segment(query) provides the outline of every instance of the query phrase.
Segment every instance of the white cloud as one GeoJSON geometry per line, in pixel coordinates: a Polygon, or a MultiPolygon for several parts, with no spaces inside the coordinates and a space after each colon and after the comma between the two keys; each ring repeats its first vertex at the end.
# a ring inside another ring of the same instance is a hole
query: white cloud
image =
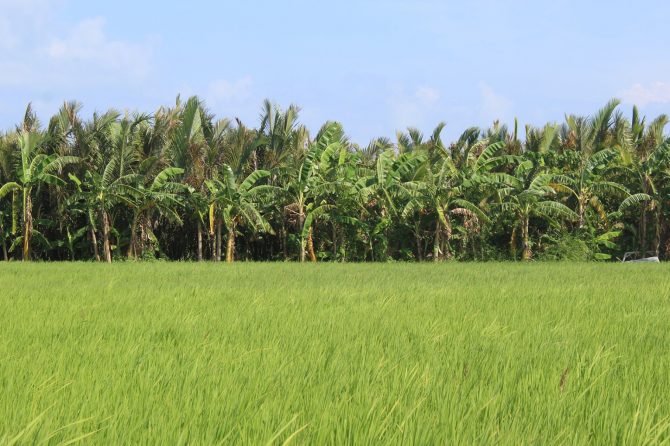
{"type": "Polygon", "coordinates": [[[511,100],[495,92],[492,87],[484,82],[481,82],[479,86],[481,98],[481,106],[480,110],[481,118],[488,121],[512,119],[514,104],[511,100]]]}
{"type": "Polygon", "coordinates": [[[427,86],[420,86],[408,93],[402,85],[396,85],[392,87],[392,94],[389,103],[391,111],[393,124],[397,129],[405,128],[409,126],[424,126],[429,116],[434,113],[441,97],[440,91],[434,88],[427,86]]]}
{"type": "Polygon", "coordinates": [[[78,62],[97,65],[101,68],[114,70],[116,75],[137,79],[141,79],[147,76],[151,68],[151,45],[147,43],[139,43],[108,39],[104,31],[105,19],[100,17],[81,20],[69,33],[65,38],[53,39],[45,48],[46,54],[53,60],[57,62],[78,62]]]}
{"type": "Polygon", "coordinates": [[[419,87],[416,91],[414,95],[418,101],[422,104],[427,106],[431,106],[435,104],[440,98],[440,92],[436,89],[428,87],[419,87]]]}
{"type": "Polygon", "coordinates": [[[217,80],[213,82],[209,85],[208,94],[209,98],[215,102],[237,102],[245,100],[249,98],[253,84],[251,77],[247,76],[235,81],[231,81],[223,79],[217,80]]]}
{"type": "Polygon", "coordinates": [[[141,83],[148,79],[153,67],[153,49],[155,42],[150,39],[135,41],[116,39],[107,35],[105,28],[106,23],[103,17],[87,18],[74,23],[68,23],[60,19],[59,7],[66,0],[0,0],[0,8],[3,12],[0,18],[0,87],[24,88],[31,91],[48,90],[53,91],[61,87],[78,88],[84,86],[100,87],[119,86],[141,83]]]}
{"type": "Polygon", "coordinates": [[[662,82],[655,82],[647,86],[638,83],[626,90],[620,93],[620,95],[625,103],[637,105],[643,107],[649,104],[664,104],[670,102],[670,84],[662,82]]]}
{"type": "Polygon", "coordinates": [[[2,17],[0,17],[0,50],[8,50],[17,48],[22,44],[33,42],[42,35],[50,27],[45,26],[49,23],[53,25],[52,19],[54,10],[60,6],[66,0],[0,0],[0,9],[2,12],[2,17]]]}
{"type": "Polygon", "coordinates": [[[238,118],[247,123],[252,123],[257,118],[262,98],[255,87],[254,80],[248,75],[235,79],[228,79],[220,78],[212,81],[206,85],[204,89],[188,89],[194,94],[198,94],[211,106],[211,110],[219,116],[234,117],[238,118]]]}

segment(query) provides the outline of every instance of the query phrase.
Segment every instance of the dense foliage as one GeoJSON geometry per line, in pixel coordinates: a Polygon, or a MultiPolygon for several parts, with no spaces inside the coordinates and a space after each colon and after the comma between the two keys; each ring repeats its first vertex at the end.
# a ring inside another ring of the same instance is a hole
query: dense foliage
{"type": "Polygon", "coordinates": [[[670,252],[669,200],[670,140],[664,133],[667,115],[648,122],[635,108],[630,119],[618,110],[615,99],[591,117],[567,116],[564,123],[537,128],[527,126],[522,139],[516,122],[512,130],[496,122],[491,129],[469,128],[453,143],[442,142],[442,122],[428,137],[412,127],[394,140],[379,138],[362,147],[348,140],[340,123],[328,121],[313,137],[298,121],[298,107],[281,109],[265,101],[258,128],[247,128],[240,120],[216,119],[196,97],[148,115],[108,112],[82,120],[78,103],[65,103],[44,129],[28,106],[23,122],[14,130],[0,136],[0,241],[3,259],[92,259],[104,261],[126,258],[283,260],[378,261],[395,260],[610,259],[628,251],[651,252],[666,258],[670,252]]]}

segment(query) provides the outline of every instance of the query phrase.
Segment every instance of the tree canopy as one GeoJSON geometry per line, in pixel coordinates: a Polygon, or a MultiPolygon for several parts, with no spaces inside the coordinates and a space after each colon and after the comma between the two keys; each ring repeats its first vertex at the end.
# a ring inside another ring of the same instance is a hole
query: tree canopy
{"type": "Polygon", "coordinates": [[[297,105],[283,109],[266,100],[256,127],[249,127],[237,119],[217,119],[199,98],[193,97],[149,114],[109,112],[82,119],[80,103],[66,102],[44,127],[29,106],[21,123],[0,135],[0,243],[3,260],[91,260],[111,262],[122,259],[305,261],[367,261],[516,260],[549,259],[604,260],[620,257],[627,251],[651,252],[666,259],[670,254],[670,139],[664,131],[669,119],[664,114],[648,122],[634,107],[629,118],[614,99],[590,117],[567,115],[564,122],[526,128],[521,137],[517,121],[512,129],[495,121],[489,129],[467,128],[457,140],[448,144],[441,139],[445,123],[439,123],[428,137],[412,127],[390,139],[380,137],[363,146],[351,141],[339,122],[327,122],[313,135],[300,121],[297,105]]]}

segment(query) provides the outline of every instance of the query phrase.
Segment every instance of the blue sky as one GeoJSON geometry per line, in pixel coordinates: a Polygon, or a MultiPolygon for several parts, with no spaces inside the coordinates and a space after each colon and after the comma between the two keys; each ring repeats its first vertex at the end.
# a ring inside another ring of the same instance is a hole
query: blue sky
{"type": "Polygon", "coordinates": [[[670,112],[670,34],[666,27],[670,11],[670,2],[658,0],[620,1],[495,1],[491,0],[451,1],[345,0],[330,2],[300,0],[270,1],[191,1],[174,4],[160,1],[0,0],[0,128],[9,128],[19,121],[29,101],[44,119],[54,112],[63,100],[76,99],[84,103],[84,116],[110,107],[151,111],[160,105],[173,103],[176,95],[199,94],[217,116],[240,117],[245,123],[255,126],[263,97],[285,106],[293,102],[302,107],[302,121],[314,131],[326,120],[340,120],[353,140],[363,143],[376,136],[394,136],[396,130],[415,125],[427,133],[440,121],[447,121],[445,136],[452,139],[470,125],[488,126],[496,117],[509,124],[517,115],[522,123],[539,124],[562,121],[565,112],[590,114],[612,97],[622,98],[626,113],[634,102],[648,115],[670,112]]]}

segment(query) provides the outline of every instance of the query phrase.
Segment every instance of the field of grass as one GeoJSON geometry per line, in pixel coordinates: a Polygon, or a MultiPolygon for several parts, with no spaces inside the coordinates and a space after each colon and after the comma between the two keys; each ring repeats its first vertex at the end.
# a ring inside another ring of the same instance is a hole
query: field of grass
{"type": "Polygon", "coordinates": [[[110,265],[0,263],[0,444],[64,443],[123,444],[586,444],[653,444],[670,442],[670,265],[570,264],[364,264],[356,265],[127,263],[110,265]]]}

